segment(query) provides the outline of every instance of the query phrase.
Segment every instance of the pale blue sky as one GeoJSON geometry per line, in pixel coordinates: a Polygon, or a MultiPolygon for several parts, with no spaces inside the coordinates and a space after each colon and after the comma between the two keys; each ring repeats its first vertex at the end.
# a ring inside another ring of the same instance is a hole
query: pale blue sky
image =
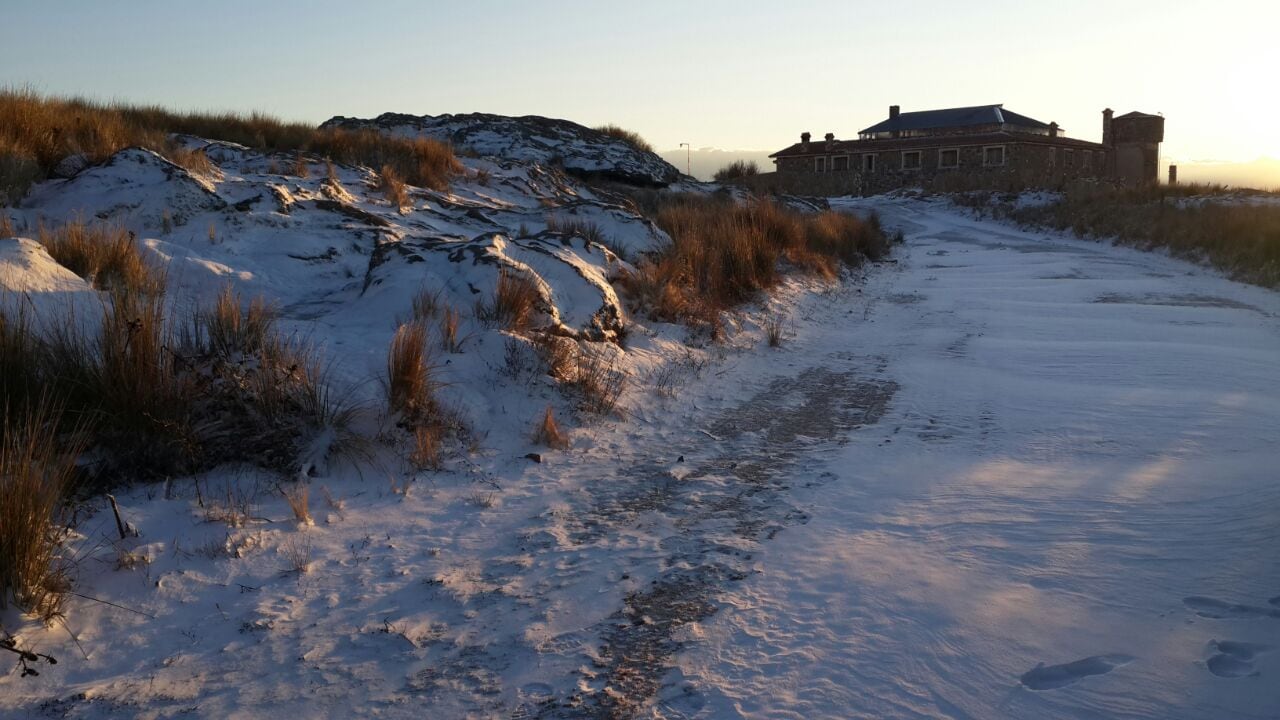
{"type": "Polygon", "coordinates": [[[1212,2],[1107,0],[966,3],[937,0],[782,2],[491,2],[245,2],[1,0],[0,85],[31,85],[44,92],[161,103],[180,108],[262,110],[288,118],[317,122],[336,114],[368,116],[387,111],[433,114],[476,111],[557,116],[592,125],[610,121],[635,129],[663,150],[687,141],[698,147],[777,149],[794,141],[802,130],[848,137],[883,117],[891,103],[908,110],[999,102],[1045,122],[1056,120],[1073,136],[1098,139],[1102,107],[1163,113],[1168,117],[1165,155],[1172,160],[1249,160],[1263,155],[1280,156],[1278,83],[1280,3],[1231,0],[1212,2]]]}

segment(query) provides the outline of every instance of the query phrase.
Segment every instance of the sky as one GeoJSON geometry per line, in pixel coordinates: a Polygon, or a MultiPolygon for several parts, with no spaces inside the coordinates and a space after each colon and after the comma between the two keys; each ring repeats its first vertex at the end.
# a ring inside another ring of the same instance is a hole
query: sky
{"type": "Polygon", "coordinates": [[[1165,161],[1249,162],[1262,157],[1279,158],[1280,75],[1280,3],[1245,0],[1192,1],[1102,0],[964,3],[938,0],[770,2],[703,0],[697,2],[517,1],[250,2],[1,0],[0,85],[30,86],[42,92],[162,104],[180,109],[259,110],[290,119],[319,122],[335,115],[367,117],[389,111],[423,114],[486,112],[564,117],[590,126],[610,122],[636,130],[662,151],[680,146],[775,150],[795,142],[802,131],[848,138],[886,116],[889,104],[912,110],[997,103],[1045,122],[1057,121],[1071,137],[1100,140],[1101,110],[1157,112],[1166,116],[1165,161]]]}

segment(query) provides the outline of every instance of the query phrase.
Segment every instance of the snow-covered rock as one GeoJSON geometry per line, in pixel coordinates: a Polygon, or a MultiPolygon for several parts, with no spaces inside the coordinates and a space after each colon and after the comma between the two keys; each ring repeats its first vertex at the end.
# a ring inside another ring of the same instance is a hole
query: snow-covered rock
{"type": "Polygon", "coordinates": [[[655,153],[639,149],[620,139],[567,120],[532,116],[514,117],[481,113],[413,116],[408,114],[385,113],[373,119],[334,117],[320,126],[348,129],[375,129],[406,137],[426,137],[451,143],[454,147],[480,155],[557,165],[575,174],[596,175],[637,185],[665,187],[681,179],[681,173],[655,153]]]}

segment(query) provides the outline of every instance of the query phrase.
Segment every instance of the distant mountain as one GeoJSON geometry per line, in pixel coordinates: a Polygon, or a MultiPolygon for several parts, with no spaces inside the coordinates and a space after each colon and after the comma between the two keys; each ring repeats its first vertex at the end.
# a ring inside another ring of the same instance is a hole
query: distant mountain
{"type": "Polygon", "coordinates": [[[680,179],[681,172],[653,152],[642,149],[614,136],[566,120],[533,116],[514,117],[481,113],[431,116],[387,113],[372,119],[349,118],[337,115],[320,126],[349,129],[371,128],[406,137],[421,136],[449,142],[457,149],[478,155],[545,164],[554,164],[573,174],[602,176],[631,184],[664,187],[680,179]]]}

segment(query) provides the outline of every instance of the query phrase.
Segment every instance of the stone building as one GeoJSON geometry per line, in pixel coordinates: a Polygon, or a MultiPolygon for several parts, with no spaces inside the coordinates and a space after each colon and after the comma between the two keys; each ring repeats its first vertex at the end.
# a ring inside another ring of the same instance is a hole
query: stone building
{"type": "Polygon", "coordinates": [[[927,186],[957,190],[981,187],[1008,189],[1051,186],[1076,178],[1110,178],[1129,183],[1157,182],[1159,144],[1163,138],[1163,117],[1134,112],[1114,118],[1111,109],[1103,110],[1103,143],[1097,143],[1066,137],[1056,122],[1045,123],[994,105],[902,113],[895,104],[886,119],[859,132],[857,140],[837,140],[832,132],[817,142],[805,131],[800,142],[771,155],[777,170],[748,181],[757,188],[820,195],[869,194],[906,186],[927,186]]]}

